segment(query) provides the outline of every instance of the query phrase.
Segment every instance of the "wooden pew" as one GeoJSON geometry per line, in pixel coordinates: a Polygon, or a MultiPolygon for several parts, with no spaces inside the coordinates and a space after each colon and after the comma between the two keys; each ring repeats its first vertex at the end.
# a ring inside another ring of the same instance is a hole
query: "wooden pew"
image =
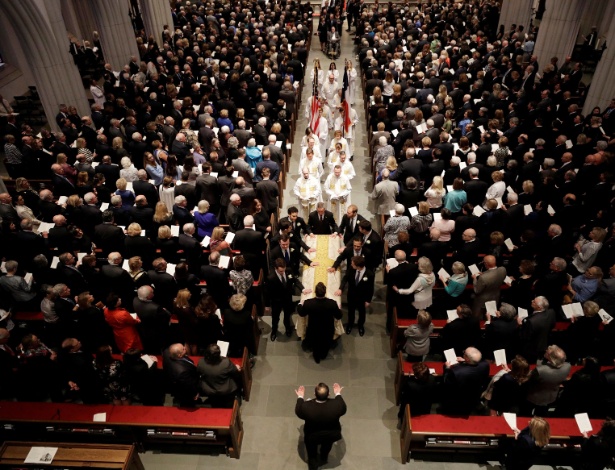
{"type": "MultiPolygon", "coordinates": [[[[406,405],[400,437],[401,457],[402,463],[408,463],[413,452],[418,453],[442,453],[449,452],[478,453],[483,460],[497,455],[500,440],[507,437],[513,437],[513,432],[502,417],[494,416],[482,416],[456,417],[434,414],[411,417],[410,405],[406,405]]],[[[559,457],[568,459],[574,458],[574,454],[578,454],[582,439],[574,418],[548,418],[551,429],[551,438],[548,445],[543,449],[542,454],[547,460],[559,457]]],[[[602,420],[590,420],[595,431],[599,430],[602,424],[602,420]]],[[[519,427],[524,428],[524,418],[519,418],[519,427]]]]}
{"type": "MultiPolygon", "coordinates": [[[[404,330],[409,326],[417,323],[417,319],[398,318],[396,309],[394,307],[390,335],[390,351],[391,357],[395,357],[400,348],[405,342],[404,330]]],[[[434,328],[432,337],[438,337],[440,332],[448,322],[447,320],[437,319],[432,320],[434,328]]],[[[570,324],[569,322],[561,321],[556,323],[554,329],[551,331],[558,332],[565,331],[570,324]]],[[[486,325],[486,321],[480,321],[480,327],[483,331],[486,325]]]]}
{"type": "Polygon", "coordinates": [[[14,441],[23,441],[42,440],[47,441],[135,443],[142,449],[158,449],[165,446],[182,446],[183,451],[190,445],[198,449],[204,445],[224,448],[230,457],[239,459],[243,435],[243,426],[239,404],[235,401],[233,408],[181,408],[158,406],[135,406],[89,405],[58,403],[19,403],[3,401],[0,405],[0,439],[14,441]],[[94,414],[106,413],[105,422],[94,422],[94,414]]]}
{"type": "MultiPolygon", "coordinates": [[[[394,385],[396,404],[400,403],[400,395],[402,386],[406,376],[412,375],[412,363],[405,360],[401,351],[397,355],[397,362],[395,370],[394,385]]],[[[442,377],[444,373],[444,362],[425,362],[431,373],[437,377],[442,377]]],[[[499,372],[502,368],[494,363],[489,362],[489,376],[492,377],[499,372]]],[[[576,372],[580,370],[584,366],[578,365],[571,366],[571,367],[568,379],[576,372]]],[[[611,370],[612,366],[602,366],[600,371],[611,370]]],[[[537,365],[530,365],[530,370],[534,369],[537,365]]]]}

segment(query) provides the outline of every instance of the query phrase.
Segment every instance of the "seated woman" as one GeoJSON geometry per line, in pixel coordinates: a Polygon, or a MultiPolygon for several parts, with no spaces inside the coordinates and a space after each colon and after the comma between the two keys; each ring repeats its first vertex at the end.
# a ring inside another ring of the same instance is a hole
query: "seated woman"
{"type": "Polygon", "coordinates": [[[515,439],[505,439],[500,441],[500,447],[504,455],[505,469],[529,469],[536,461],[540,453],[542,448],[548,444],[550,437],[550,427],[548,422],[542,418],[538,417],[534,417],[530,421],[528,426],[522,430],[514,430],[515,439]]]}
{"type": "Polygon", "coordinates": [[[430,414],[432,406],[435,400],[437,388],[437,383],[434,376],[430,374],[428,366],[423,362],[417,362],[412,365],[413,375],[405,378],[400,395],[400,408],[398,414],[398,429],[401,429],[403,418],[405,411],[406,405],[410,405],[410,412],[411,416],[417,416],[426,414],[430,414]]]}
{"type": "Polygon", "coordinates": [[[200,389],[201,395],[208,398],[207,402],[214,408],[232,408],[235,400],[240,395],[241,387],[240,366],[236,366],[226,357],[222,357],[218,344],[209,344],[205,349],[204,357],[200,359],[197,367],[197,371],[200,377],[200,389]]]}
{"type": "Polygon", "coordinates": [[[103,395],[107,402],[116,405],[131,405],[131,399],[130,392],[123,373],[123,361],[115,360],[112,355],[112,348],[108,345],[104,345],[99,347],[96,353],[94,364],[94,369],[97,375],[98,383],[102,388],[103,395]]]}
{"type": "Polygon", "coordinates": [[[244,347],[247,347],[250,354],[253,355],[257,354],[254,337],[254,321],[251,314],[251,310],[246,307],[247,299],[245,295],[240,294],[236,294],[230,297],[229,304],[230,308],[226,309],[223,314],[224,322],[224,330],[225,340],[229,342],[229,357],[241,357],[244,347]]]}
{"type": "Polygon", "coordinates": [[[404,336],[407,338],[404,346],[404,350],[408,355],[406,359],[410,362],[421,362],[429,352],[430,346],[430,336],[433,331],[433,325],[431,316],[426,310],[419,310],[417,317],[417,324],[409,325],[404,332],[404,336]]]}
{"type": "Polygon", "coordinates": [[[527,382],[529,378],[529,365],[525,359],[521,356],[517,355],[511,362],[511,369],[506,365],[502,365],[502,370],[497,373],[492,379],[484,395],[488,402],[489,408],[495,413],[500,414],[506,412],[518,413],[521,407],[523,398],[526,394],[524,386],[527,382]]]}

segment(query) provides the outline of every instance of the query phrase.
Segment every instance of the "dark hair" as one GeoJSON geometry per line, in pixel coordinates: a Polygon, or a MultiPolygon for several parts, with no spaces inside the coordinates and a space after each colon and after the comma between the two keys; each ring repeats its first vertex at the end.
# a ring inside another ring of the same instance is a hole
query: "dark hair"
{"type": "Polygon", "coordinates": [[[195,308],[195,313],[197,317],[209,318],[212,315],[214,315],[217,308],[217,306],[212,296],[210,295],[205,295],[201,297],[201,298],[198,304],[195,308]]]}
{"type": "Polygon", "coordinates": [[[209,345],[205,349],[204,354],[204,358],[205,362],[211,365],[216,365],[220,363],[222,359],[221,358],[221,353],[220,349],[218,345],[214,343],[209,345]]]}
{"type": "Polygon", "coordinates": [[[112,350],[111,346],[107,345],[103,345],[98,348],[96,352],[95,361],[96,367],[100,368],[108,366],[113,363],[114,360],[112,356],[112,350]]]}
{"type": "Polygon", "coordinates": [[[277,268],[286,268],[286,263],[284,259],[282,258],[277,258],[274,262],[274,267],[277,268]]]}
{"type": "Polygon", "coordinates": [[[106,301],[106,305],[109,310],[112,310],[116,308],[117,303],[120,298],[116,293],[111,292],[107,297],[106,301]]]}
{"type": "Polygon", "coordinates": [[[294,213],[298,213],[300,211],[294,206],[290,206],[287,211],[288,215],[290,215],[294,213]]]}
{"type": "Polygon", "coordinates": [[[233,257],[233,264],[234,268],[236,271],[240,271],[244,270],[246,266],[246,262],[245,258],[241,255],[240,255],[233,257]]]}
{"type": "Polygon", "coordinates": [[[174,277],[177,280],[186,280],[189,276],[188,264],[187,263],[182,261],[177,264],[175,268],[175,272],[174,277]]]}
{"type": "Polygon", "coordinates": [[[315,293],[316,297],[321,298],[325,297],[326,293],[326,287],[324,283],[320,282],[319,281],[315,287],[315,293]]]}
{"type": "Polygon", "coordinates": [[[372,223],[367,220],[363,220],[359,222],[359,227],[369,232],[370,231],[372,230],[372,223]]]}
{"type": "Polygon", "coordinates": [[[426,381],[430,374],[429,372],[429,368],[427,366],[424,362],[416,362],[418,363],[414,363],[412,367],[414,376],[418,381],[426,381]]]}
{"type": "Polygon", "coordinates": [[[278,227],[281,231],[285,231],[286,230],[292,226],[291,222],[287,220],[281,220],[278,225],[278,227]]]}
{"type": "Polygon", "coordinates": [[[351,261],[355,266],[359,268],[363,268],[365,265],[365,258],[362,256],[353,256],[351,259],[351,261]]]}

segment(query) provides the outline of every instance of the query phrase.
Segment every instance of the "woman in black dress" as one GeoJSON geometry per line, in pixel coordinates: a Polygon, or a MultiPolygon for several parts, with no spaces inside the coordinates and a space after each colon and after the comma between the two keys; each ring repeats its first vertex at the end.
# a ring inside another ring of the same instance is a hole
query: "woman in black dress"
{"type": "Polygon", "coordinates": [[[199,351],[204,351],[210,344],[215,343],[223,337],[221,318],[217,315],[221,315],[211,295],[203,295],[198,304],[195,308],[195,312],[197,319],[196,331],[198,336],[197,340],[197,344],[199,351]]]}

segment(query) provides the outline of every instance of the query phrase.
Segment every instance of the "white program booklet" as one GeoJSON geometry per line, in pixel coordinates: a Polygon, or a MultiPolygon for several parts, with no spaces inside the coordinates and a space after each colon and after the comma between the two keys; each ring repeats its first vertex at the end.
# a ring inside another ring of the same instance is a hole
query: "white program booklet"
{"type": "Polygon", "coordinates": [[[441,268],[438,272],[438,277],[442,280],[448,280],[450,277],[449,273],[443,268],[441,268]]]}
{"type": "Polygon", "coordinates": [[[452,365],[458,363],[457,357],[453,348],[450,349],[446,350],[445,349],[444,353],[446,361],[447,362],[452,365]]]}
{"type": "Polygon", "coordinates": [[[505,349],[501,349],[494,351],[494,356],[496,365],[501,366],[501,365],[505,365],[507,364],[506,355],[505,349]]]}
{"type": "Polygon", "coordinates": [[[105,203],[107,202],[103,203],[102,203],[100,207],[100,210],[103,212],[107,210],[108,210],[109,206],[109,203],[105,203]]]}
{"type": "Polygon", "coordinates": [[[389,211],[389,213],[390,217],[394,217],[396,214],[395,210],[393,209],[389,211]]]}
{"type": "Polygon", "coordinates": [[[458,314],[456,310],[447,310],[446,312],[448,317],[448,321],[452,321],[457,319],[458,317],[459,319],[458,314]]]}
{"type": "Polygon", "coordinates": [[[102,412],[104,413],[95,413],[93,416],[93,421],[96,422],[106,422],[107,417],[106,412],[102,412]]]}
{"type": "Polygon", "coordinates": [[[59,263],[59,258],[57,257],[53,257],[52,260],[51,264],[51,268],[53,269],[57,268],[57,267],[59,263]]]}
{"type": "Polygon", "coordinates": [[[230,260],[230,256],[226,256],[222,255],[224,256],[220,256],[219,265],[219,267],[223,269],[227,269],[229,265],[230,260]]]}
{"type": "Polygon", "coordinates": [[[224,341],[220,340],[216,342],[219,347],[221,352],[221,356],[226,357],[228,353],[229,343],[229,342],[224,341]]]}
{"type": "Polygon", "coordinates": [[[505,412],[503,415],[506,422],[513,431],[518,429],[517,424],[517,417],[515,413],[510,413],[505,412]]]}
{"type": "Polygon", "coordinates": [[[485,301],[485,306],[487,313],[494,316],[496,314],[497,310],[497,305],[496,301],[487,301],[486,303],[485,301]]]}
{"type": "Polygon", "coordinates": [[[469,270],[472,275],[480,274],[480,270],[478,268],[476,264],[473,264],[468,267],[469,270]]]}
{"type": "Polygon", "coordinates": [[[148,366],[148,368],[151,368],[154,364],[156,361],[150,356],[145,354],[141,356],[141,360],[143,360],[148,366]]]}
{"type": "Polygon", "coordinates": [[[201,244],[204,248],[205,247],[209,246],[210,241],[210,237],[209,236],[205,236],[202,241],[201,244]]]}
{"type": "Polygon", "coordinates": [[[519,307],[518,310],[518,317],[522,319],[527,318],[528,316],[528,312],[526,309],[519,307]]]}
{"type": "Polygon", "coordinates": [[[612,321],[612,317],[603,309],[600,309],[598,313],[603,322],[608,323],[611,321],[612,321]]]}
{"type": "Polygon", "coordinates": [[[235,234],[231,232],[228,232],[225,238],[225,240],[228,244],[232,244],[233,241],[235,237],[235,234]]]}
{"type": "Polygon", "coordinates": [[[23,463],[30,463],[37,464],[50,465],[57,452],[58,448],[52,447],[32,447],[25,459],[23,463]]]}
{"type": "Polygon", "coordinates": [[[394,258],[387,258],[386,262],[389,269],[392,269],[398,266],[399,265],[398,261],[394,258]]]}
{"type": "Polygon", "coordinates": [[[507,238],[504,242],[504,243],[508,250],[512,252],[514,248],[514,244],[510,238],[507,238]]]}
{"type": "Polygon", "coordinates": [[[167,265],[166,272],[172,276],[174,276],[175,272],[176,265],[171,263],[167,263],[167,265]]]}
{"type": "Polygon", "coordinates": [[[127,271],[130,271],[129,264],[129,260],[124,260],[123,263],[122,268],[127,271]]]}
{"type": "Polygon", "coordinates": [[[566,317],[570,319],[574,316],[576,317],[580,316],[584,316],[584,314],[581,303],[577,302],[575,303],[564,305],[562,305],[562,309],[566,317]]]}
{"type": "Polygon", "coordinates": [[[526,216],[532,213],[533,211],[533,209],[531,205],[530,204],[526,204],[525,206],[524,204],[524,215],[526,215],[526,216]]]}
{"type": "Polygon", "coordinates": [[[506,276],[504,280],[504,283],[508,285],[509,286],[511,286],[513,281],[509,276],[506,276]]]}
{"type": "Polygon", "coordinates": [[[417,207],[410,207],[409,210],[411,216],[413,217],[419,214],[417,207]]]}
{"type": "Polygon", "coordinates": [[[551,205],[548,205],[547,210],[548,214],[552,216],[555,214],[555,211],[551,205]]]}
{"type": "Polygon", "coordinates": [[[478,206],[475,206],[473,211],[473,215],[479,217],[486,212],[482,207],[477,205],[478,206]]]}
{"type": "Polygon", "coordinates": [[[171,228],[171,233],[173,237],[178,237],[180,233],[180,227],[177,225],[173,225],[169,228],[171,228]]]}
{"type": "Polygon", "coordinates": [[[579,414],[575,414],[575,419],[581,433],[590,433],[593,429],[587,413],[581,413],[579,414]]]}

